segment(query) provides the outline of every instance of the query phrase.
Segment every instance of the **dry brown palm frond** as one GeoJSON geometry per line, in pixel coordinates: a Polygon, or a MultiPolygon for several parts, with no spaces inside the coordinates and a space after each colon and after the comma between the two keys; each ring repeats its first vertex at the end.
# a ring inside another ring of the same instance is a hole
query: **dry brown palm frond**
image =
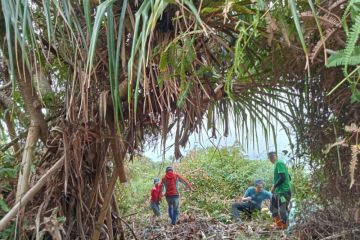
{"type": "Polygon", "coordinates": [[[267,24],[266,29],[267,34],[268,32],[267,39],[268,45],[271,46],[271,43],[273,39],[274,35],[275,32],[279,30],[279,29],[276,22],[271,16],[269,12],[265,15],[265,20],[267,24]]]}
{"type": "MultiPolygon", "coordinates": [[[[341,21],[332,16],[327,15],[323,15],[321,16],[317,16],[317,17],[321,22],[322,23],[326,26],[331,27],[337,27],[337,28],[341,27],[341,21]]],[[[308,18],[315,18],[311,11],[308,11],[300,13],[299,17],[303,19],[308,18]]]]}
{"type": "Polygon", "coordinates": [[[290,35],[289,30],[285,23],[283,22],[279,22],[279,26],[283,37],[287,45],[287,47],[291,47],[290,35]]]}
{"type": "Polygon", "coordinates": [[[351,145],[351,159],[349,167],[351,180],[350,187],[351,189],[355,182],[355,171],[357,166],[358,160],[358,156],[360,152],[360,146],[358,145],[351,145]]]}
{"type": "Polygon", "coordinates": [[[349,0],[338,0],[332,4],[331,5],[328,9],[330,12],[334,9],[342,4],[347,2],[349,0]]]}
{"type": "Polygon", "coordinates": [[[333,147],[340,146],[348,147],[349,146],[346,142],[346,139],[343,139],[343,140],[335,142],[336,143],[326,145],[326,149],[323,150],[324,155],[325,154],[328,154],[333,147]]]}
{"type": "Polygon", "coordinates": [[[324,45],[329,38],[335,33],[337,29],[335,28],[329,28],[331,29],[326,29],[326,33],[323,39],[318,41],[314,48],[313,49],[310,55],[310,59],[313,64],[314,60],[318,55],[321,49],[325,47],[325,45],[324,45]]]}
{"type": "Polygon", "coordinates": [[[359,127],[354,123],[353,123],[349,126],[345,126],[345,131],[348,132],[356,133],[360,133],[360,127],[359,127]]]}

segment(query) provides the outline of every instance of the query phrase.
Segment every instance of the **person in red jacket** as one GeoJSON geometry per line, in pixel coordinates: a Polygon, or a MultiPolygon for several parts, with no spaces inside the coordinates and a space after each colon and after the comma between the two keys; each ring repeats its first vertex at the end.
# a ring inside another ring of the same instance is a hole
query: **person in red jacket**
{"type": "Polygon", "coordinates": [[[154,213],[155,218],[160,216],[160,208],[161,194],[162,186],[159,178],[155,178],[154,181],[154,185],[152,189],[151,188],[151,193],[150,206],[154,213]]]}
{"type": "Polygon", "coordinates": [[[164,177],[162,179],[162,192],[165,192],[166,199],[168,204],[168,210],[169,216],[171,220],[171,225],[175,225],[177,221],[179,213],[179,192],[178,188],[180,183],[184,184],[186,186],[191,190],[193,189],[190,183],[185,179],[179,175],[173,172],[173,168],[170,166],[166,168],[166,173],[164,177]]]}

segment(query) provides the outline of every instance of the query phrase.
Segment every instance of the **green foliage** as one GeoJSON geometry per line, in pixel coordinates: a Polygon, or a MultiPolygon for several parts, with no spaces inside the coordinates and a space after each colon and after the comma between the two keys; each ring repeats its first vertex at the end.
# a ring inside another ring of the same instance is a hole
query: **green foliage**
{"type": "Polygon", "coordinates": [[[15,223],[12,223],[9,227],[4,230],[0,232],[0,239],[5,240],[11,240],[15,239],[16,225],[15,223]]]}
{"type": "Polygon", "coordinates": [[[182,48],[178,42],[171,42],[160,54],[160,59],[159,64],[160,74],[157,80],[161,88],[165,81],[169,79],[178,79],[180,82],[180,94],[177,101],[177,107],[181,108],[184,104],[187,97],[191,90],[193,85],[193,81],[191,81],[195,76],[199,77],[203,77],[206,72],[203,71],[205,66],[201,65],[200,70],[196,71],[193,65],[196,55],[193,45],[193,40],[188,37],[184,37],[181,41],[182,48]]]}
{"type": "MultiPolygon", "coordinates": [[[[10,207],[6,201],[6,198],[13,189],[16,179],[18,172],[18,167],[16,164],[14,156],[9,154],[5,152],[0,158],[0,220],[10,209],[10,207]]],[[[14,223],[4,230],[0,232],[0,239],[9,240],[14,238],[15,227],[15,223],[14,223]]]]}
{"type": "Polygon", "coordinates": [[[308,77],[310,77],[310,69],[308,65],[309,63],[308,52],[305,41],[305,38],[302,30],[300,21],[298,15],[297,5],[295,0],[289,0],[289,3],[291,10],[294,22],[302,47],[305,54],[306,60],[306,67],[308,70],[308,77]]]}
{"type": "MultiPolygon", "coordinates": [[[[350,61],[350,57],[352,56],[355,51],[355,48],[359,38],[360,32],[360,15],[355,18],[354,23],[347,37],[347,39],[346,46],[344,51],[345,55],[345,70],[347,76],[347,68],[350,61]]],[[[358,56],[360,59],[360,54],[358,56]]],[[[360,13],[360,11],[359,10],[359,15],[360,13]]]]}
{"type": "Polygon", "coordinates": [[[296,169],[290,169],[290,172],[292,180],[292,197],[294,198],[300,203],[304,201],[312,201],[316,200],[318,196],[317,195],[313,186],[312,185],[310,175],[305,173],[304,167],[300,167],[296,169]]]}
{"type": "Polygon", "coordinates": [[[0,210],[5,211],[3,212],[8,212],[10,210],[6,202],[2,199],[0,199],[0,210]]]}
{"type": "Polygon", "coordinates": [[[346,57],[345,53],[345,49],[337,51],[331,55],[328,59],[326,66],[329,67],[344,66],[345,64],[352,65],[359,65],[360,63],[360,46],[356,46],[350,56],[351,57],[346,57]]]}
{"type": "Polygon", "coordinates": [[[17,177],[19,166],[17,166],[15,160],[14,156],[7,153],[4,153],[0,158],[0,190],[0,194],[4,194],[11,191],[12,189],[12,184],[11,182],[17,177]]]}
{"type": "MultiPolygon", "coordinates": [[[[273,165],[267,160],[249,160],[244,158],[239,151],[239,147],[231,147],[218,149],[214,148],[189,153],[174,170],[188,180],[194,186],[194,191],[187,191],[181,184],[181,212],[213,217],[225,223],[231,220],[231,204],[240,199],[248,187],[253,185],[254,180],[262,178],[265,182],[265,189],[269,190],[273,183],[273,165]]],[[[147,159],[138,159],[133,162],[128,164],[128,172],[129,182],[128,184],[117,187],[117,197],[122,215],[127,215],[133,213],[138,213],[140,218],[144,219],[144,215],[152,214],[149,205],[150,191],[153,185],[153,177],[163,177],[165,167],[167,163],[156,163],[152,162],[147,159]]],[[[304,200],[311,200],[316,198],[308,176],[304,172],[303,168],[297,169],[290,169],[293,185],[293,197],[300,202],[304,200]]],[[[266,213],[260,213],[254,217],[259,220],[267,221],[271,217],[266,213]]],[[[166,201],[162,201],[161,205],[162,211],[166,213],[166,201]]]]}
{"type": "MultiPolygon", "coordinates": [[[[138,212],[149,208],[150,191],[153,185],[153,178],[160,177],[159,172],[160,167],[160,163],[155,163],[149,160],[150,159],[141,158],[128,163],[127,168],[127,175],[129,182],[121,185],[117,185],[116,190],[116,197],[118,201],[121,214],[125,215],[138,212]]],[[[163,173],[163,171],[160,172],[163,173]]]]}
{"type": "Polygon", "coordinates": [[[231,203],[236,199],[240,198],[249,186],[253,185],[254,180],[261,179],[265,181],[267,190],[271,187],[272,181],[272,166],[269,161],[259,160],[246,160],[239,152],[239,148],[235,147],[218,149],[212,148],[191,154],[181,163],[179,170],[183,176],[191,182],[196,190],[193,192],[185,192],[183,201],[184,209],[192,211],[194,208],[200,210],[200,213],[224,220],[224,215],[228,216],[225,220],[229,220],[231,203]]]}
{"type": "Polygon", "coordinates": [[[341,85],[345,82],[348,81],[351,86],[352,95],[351,99],[352,103],[359,102],[359,90],[357,89],[357,85],[360,75],[359,69],[360,65],[360,48],[359,44],[360,28],[360,8],[359,6],[360,2],[357,0],[351,0],[347,6],[343,15],[342,21],[344,29],[347,35],[347,37],[345,49],[338,51],[331,55],[326,65],[328,67],[344,66],[343,67],[345,78],[336,85],[329,93],[330,94],[333,92],[341,85]],[[348,29],[347,22],[347,18],[350,12],[352,25],[350,31],[348,29]],[[348,65],[353,66],[358,66],[350,73],[348,73],[348,65]]]}

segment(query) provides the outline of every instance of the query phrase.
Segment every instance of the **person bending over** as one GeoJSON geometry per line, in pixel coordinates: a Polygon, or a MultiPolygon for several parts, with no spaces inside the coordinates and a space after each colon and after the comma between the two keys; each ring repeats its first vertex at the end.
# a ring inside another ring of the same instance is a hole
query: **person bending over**
{"type": "Polygon", "coordinates": [[[262,209],[262,204],[264,200],[269,200],[272,198],[272,194],[268,191],[264,190],[264,182],[261,180],[256,180],[254,186],[249,187],[246,191],[240,203],[233,203],[232,206],[232,210],[233,220],[238,221],[240,221],[240,214],[242,213],[251,218],[251,214],[254,212],[262,209]]]}

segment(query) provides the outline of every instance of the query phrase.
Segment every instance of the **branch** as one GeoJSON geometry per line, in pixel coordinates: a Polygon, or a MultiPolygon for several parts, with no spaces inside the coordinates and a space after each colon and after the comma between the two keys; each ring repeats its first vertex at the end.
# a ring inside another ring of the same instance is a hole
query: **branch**
{"type": "Polygon", "coordinates": [[[9,82],[5,84],[0,86],[0,91],[6,89],[10,87],[12,83],[10,80],[9,82]]]}
{"type": "MultiPolygon", "coordinates": [[[[17,137],[12,140],[8,143],[2,146],[1,145],[0,152],[4,152],[9,148],[15,144],[21,139],[22,139],[27,135],[28,131],[27,129],[26,131],[19,133],[17,137]]],[[[62,113],[60,111],[60,113],[50,116],[44,120],[47,122],[51,121],[57,118],[57,117],[61,116],[62,113]]]]}
{"type": "Polygon", "coordinates": [[[64,156],[63,156],[45,173],[33,187],[28,191],[26,193],[20,200],[19,202],[15,204],[11,210],[1,219],[0,224],[0,231],[4,230],[7,225],[16,215],[20,208],[24,207],[27,203],[31,201],[37,192],[40,191],[47,181],[47,179],[51,176],[59,169],[63,166],[64,160],[64,156]]]}
{"type": "Polygon", "coordinates": [[[138,239],[134,231],[129,224],[129,222],[128,224],[125,220],[118,216],[121,221],[128,227],[134,237],[135,240],[139,240],[138,239]]]}

